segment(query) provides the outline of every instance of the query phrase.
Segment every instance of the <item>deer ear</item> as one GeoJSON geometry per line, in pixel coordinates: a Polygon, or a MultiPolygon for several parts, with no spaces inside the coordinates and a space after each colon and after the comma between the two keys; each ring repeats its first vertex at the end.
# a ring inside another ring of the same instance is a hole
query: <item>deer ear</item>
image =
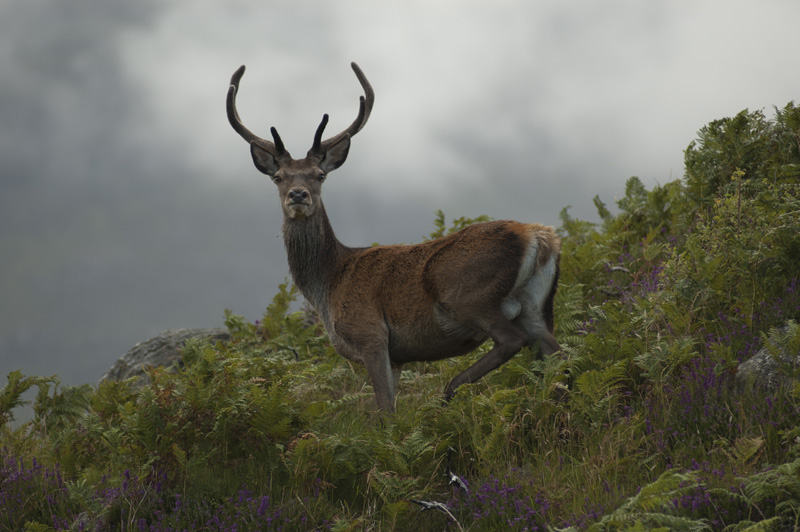
{"type": "Polygon", "coordinates": [[[326,174],[340,167],[345,161],[349,152],[350,142],[350,135],[346,133],[343,137],[325,151],[320,167],[326,174]]]}
{"type": "Polygon", "coordinates": [[[259,171],[272,177],[273,177],[278,170],[279,166],[275,155],[269,150],[255,142],[251,142],[251,154],[255,165],[259,171]]]}

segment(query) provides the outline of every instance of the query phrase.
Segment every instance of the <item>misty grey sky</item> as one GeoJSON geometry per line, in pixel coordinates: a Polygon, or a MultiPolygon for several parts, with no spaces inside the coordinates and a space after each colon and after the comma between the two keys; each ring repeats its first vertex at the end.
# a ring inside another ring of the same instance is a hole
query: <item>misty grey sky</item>
{"type": "Polygon", "coordinates": [[[736,1],[524,1],[502,0],[325,1],[189,0],[124,2],[117,0],[6,0],[0,8],[0,382],[14,368],[29,374],[58,374],[68,383],[93,382],[134,343],[167,328],[221,325],[224,307],[256,320],[288,272],[279,235],[281,218],[273,185],[253,168],[246,144],[232,131],[225,118],[224,101],[230,75],[240,64],[247,64],[238,101],[243,122],[263,136],[275,125],[295,156],[306,152],[323,112],[331,114],[330,132],[341,130],[355,117],[361,90],[348,62],[359,62],[377,93],[369,123],[353,142],[348,162],[325,183],[325,203],[340,240],[350,245],[417,241],[432,228],[433,211],[443,208],[448,218],[481,214],[558,225],[558,211],[571,204],[573,215],[593,219],[592,198],[596,195],[611,205],[629,176],[638,175],[648,187],[683,176],[682,152],[704,124],[747,108],[767,111],[800,97],[800,70],[796,66],[800,4],[794,0],[736,1]]]}

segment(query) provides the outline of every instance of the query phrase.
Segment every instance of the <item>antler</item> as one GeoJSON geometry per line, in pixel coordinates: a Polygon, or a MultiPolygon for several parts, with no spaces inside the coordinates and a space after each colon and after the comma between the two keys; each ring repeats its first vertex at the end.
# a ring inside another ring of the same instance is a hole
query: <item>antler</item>
{"type": "MultiPolygon", "coordinates": [[[[324,154],[329,148],[337,143],[346,135],[353,136],[363,128],[369,118],[374,102],[374,92],[364,73],[356,63],[352,61],[351,65],[366,95],[360,97],[360,107],[357,117],[349,127],[340,133],[322,142],[322,135],[328,121],[328,115],[325,114],[315,134],[314,142],[308,154],[319,156],[324,154]]],[[[261,146],[277,156],[288,155],[283,143],[276,129],[272,126],[271,131],[274,143],[257,136],[244,126],[238,114],[235,101],[241,79],[245,70],[244,64],[233,73],[229,86],[226,105],[228,119],[233,129],[249,143],[257,142],[261,146]]]]}
{"type": "Polygon", "coordinates": [[[245,66],[243,65],[232,74],[226,104],[228,120],[235,131],[241,135],[248,143],[256,142],[263,147],[277,156],[285,154],[288,154],[280,137],[277,131],[273,126],[270,130],[274,140],[274,143],[260,137],[251,132],[242,122],[238,114],[235,101],[239,86],[240,81],[245,71],[245,66]]]}
{"type": "Polygon", "coordinates": [[[374,91],[363,72],[355,62],[351,62],[351,66],[364,90],[365,96],[360,96],[360,105],[357,117],[349,127],[340,133],[324,141],[321,141],[322,134],[328,121],[328,115],[325,114],[316,132],[314,142],[309,154],[319,155],[323,154],[332,146],[338,142],[346,135],[353,136],[359,132],[364,126],[368,120],[374,103],[374,91]]]}

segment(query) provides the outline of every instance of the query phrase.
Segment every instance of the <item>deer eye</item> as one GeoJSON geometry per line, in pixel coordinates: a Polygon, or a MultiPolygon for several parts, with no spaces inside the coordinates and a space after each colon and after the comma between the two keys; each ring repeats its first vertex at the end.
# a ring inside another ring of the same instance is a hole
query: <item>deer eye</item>
{"type": "Polygon", "coordinates": [[[282,178],[278,176],[274,176],[272,179],[275,184],[280,184],[282,180],[282,178]]]}
{"type": "Polygon", "coordinates": [[[326,174],[322,173],[318,175],[317,178],[320,183],[325,181],[326,177],[326,174]]]}

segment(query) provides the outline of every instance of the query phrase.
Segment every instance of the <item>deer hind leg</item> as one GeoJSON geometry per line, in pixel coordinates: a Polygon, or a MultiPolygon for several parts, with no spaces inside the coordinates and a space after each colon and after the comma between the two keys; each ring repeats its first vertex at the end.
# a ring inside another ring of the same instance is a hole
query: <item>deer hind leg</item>
{"type": "Polygon", "coordinates": [[[539,340],[540,354],[547,357],[562,349],[554,336],[554,315],[553,310],[554,298],[556,293],[559,270],[557,258],[552,258],[531,277],[519,291],[518,297],[521,307],[520,313],[513,321],[527,332],[533,340],[539,340]]]}
{"type": "Polygon", "coordinates": [[[449,401],[454,395],[457,388],[462,384],[475,382],[491,371],[502,365],[515,355],[523,346],[531,344],[531,338],[525,329],[508,320],[499,309],[494,316],[491,324],[487,327],[475,326],[480,330],[484,330],[494,342],[493,348],[473,365],[450,381],[445,390],[445,400],[449,401]]]}
{"type": "Polygon", "coordinates": [[[528,312],[524,311],[518,318],[514,320],[514,323],[523,328],[533,341],[538,340],[539,342],[540,357],[549,356],[561,350],[560,346],[552,332],[547,326],[546,321],[540,312],[536,311],[528,312]]]}

